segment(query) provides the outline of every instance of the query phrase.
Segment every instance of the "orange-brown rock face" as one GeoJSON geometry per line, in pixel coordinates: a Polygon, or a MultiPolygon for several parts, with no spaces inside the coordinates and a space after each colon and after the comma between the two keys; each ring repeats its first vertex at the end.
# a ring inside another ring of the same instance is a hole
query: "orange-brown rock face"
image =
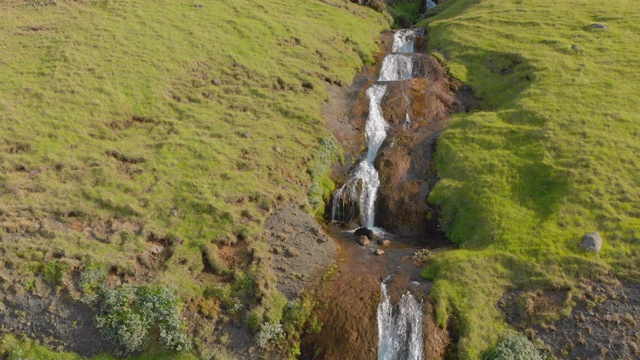
{"type": "Polygon", "coordinates": [[[417,54],[413,62],[419,64],[420,77],[400,82],[392,82],[387,85],[387,92],[382,105],[385,120],[389,123],[390,127],[386,141],[377,159],[376,164],[382,184],[378,191],[376,223],[387,230],[400,235],[423,234],[436,224],[427,220],[430,210],[426,200],[430,190],[437,180],[437,176],[433,168],[433,156],[437,137],[444,126],[455,100],[449,87],[446,72],[436,60],[424,54],[417,54]]]}

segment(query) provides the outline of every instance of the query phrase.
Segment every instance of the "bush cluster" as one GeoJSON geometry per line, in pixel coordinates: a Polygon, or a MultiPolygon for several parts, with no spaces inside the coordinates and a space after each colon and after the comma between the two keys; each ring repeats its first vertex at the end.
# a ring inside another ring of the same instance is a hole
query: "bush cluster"
{"type": "Polygon", "coordinates": [[[510,332],[504,336],[496,346],[483,356],[483,360],[544,360],[534,345],[526,336],[518,332],[510,332]]]}
{"type": "Polygon", "coordinates": [[[166,348],[177,351],[190,349],[191,345],[181,323],[180,314],[175,296],[164,287],[136,286],[126,284],[116,289],[103,288],[98,305],[98,313],[96,317],[96,326],[105,339],[121,344],[127,352],[139,351],[145,348],[150,339],[150,331],[156,327],[159,331],[159,340],[166,348]]]}
{"type": "Polygon", "coordinates": [[[153,331],[157,330],[159,337],[159,342],[168,349],[177,351],[190,350],[191,344],[183,327],[180,314],[180,307],[174,294],[164,287],[126,284],[113,289],[105,285],[107,270],[104,265],[90,265],[80,274],[79,285],[83,292],[82,301],[96,308],[98,312],[95,319],[96,327],[105,339],[122,345],[127,353],[143,350],[149,343],[153,331]]]}

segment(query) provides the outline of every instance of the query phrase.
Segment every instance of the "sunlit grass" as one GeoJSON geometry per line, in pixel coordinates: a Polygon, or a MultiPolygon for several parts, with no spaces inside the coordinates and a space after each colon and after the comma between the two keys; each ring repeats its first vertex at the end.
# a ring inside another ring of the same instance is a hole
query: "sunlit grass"
{"type": "Polygon", "coordinates": [[[431,194],[430,201],[441,206],[443,227],[449,237],[466,249],[436,256],[434,265],[424,273],[436,281],[433,297],[438,302],[441,316],[456,315],[463,331],[459,349],[460,358],[475,358],[495,340],[506,324],[494,306],[502,291],[515,287],[526,289],[572,288],[578,278],[600,275],[613,270],[618,275],[636,278],[640,246],[640,180],[639,141],[640,117],[635,110],[640,94],[635,90],[640,74],[635,70],[640,49],[640,10],[633,1],[619,1],[615,5],[591,0],[552,2],[545,1],[451,0],[440,6],[440,14],[429,20],[430,50],[444,53],[451,73],[470,85],[482,100],[482,111],[456,116],[439,140],[437,157],[438,170],[442,179],[431,194]],[[584,254],[579,248],[581,237],[591,231],[599,231],[606,243],[599,255],[584,254]],[[593,23],[606,24],[606,30],[591,29],[593,23]],[[517,281],[512,276],[526,274],[517,281]]]}

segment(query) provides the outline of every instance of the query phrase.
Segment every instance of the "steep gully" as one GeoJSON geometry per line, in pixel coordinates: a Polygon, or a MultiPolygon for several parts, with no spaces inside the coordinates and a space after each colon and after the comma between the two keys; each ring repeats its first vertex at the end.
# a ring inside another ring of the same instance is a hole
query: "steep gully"
{"type": "Polygon", "coordinates": [[[355,79],[353,89],[341,94],[338,88],[335,95],[351,98],[354,103],[348,115],[342,116],[342,120],[328,119],[338,114],[327,114],[329,128],[353,155],[346,159],[353,167],[335,169],[338,174],[346,174],[343,184],[334,194],[328,214],[332,220],[329,229],[340,246],[337,272],[319,288],[319,299],[327,305],[319,315],[324,324],[322,334],[306,341],[315,347],[313,358],[330,359],[442,359],[449,346],[449,334],[435,325],[432,309],[426,298],[431,285],[420,277],[421,264],[411,258],[418,249],[443,247],[448,242],[437,230],[435,210],[428,207],[426,197],[437,179],[432,163],[436,140],[451,112],[462,111],[474,105],[453,92],[462,86],[450,81],[443,67],[433,58],[423,53],[427,40],[423,29],[405,29],[382,35],[383,50],[378,60],[379,66],[366,69],[355,79]],[[372,251],[378,248],[375,244],[362,247],[355,244],[353,230],[359,227],[374,229],[375,239],[391,239],[391,245],[384,246],[385,256],[375,256],[372,251]],[[364,137],[355,134],[364,128],[364,137]]]}

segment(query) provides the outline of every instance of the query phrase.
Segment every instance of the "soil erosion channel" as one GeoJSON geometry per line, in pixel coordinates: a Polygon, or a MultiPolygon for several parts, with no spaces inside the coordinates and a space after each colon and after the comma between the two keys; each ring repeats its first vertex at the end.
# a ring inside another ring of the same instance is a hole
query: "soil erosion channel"
{"type": "Polygon", "coordinates": [[[430,190],[438,179],[432,164],[436,140],[452,111],[464,111],[475,104],[463,100],[471,97],[454,94],[460,85],[451,82],[439,62],[425,53],[427,38],[423,29],[404,29],[382,35],[382,51],[377,60],[378,66],[366,67],[349,89],[330,85],[329,90],[332,99],[323,110],[327,125],[349,153],[346,157],[352,166],[335,169],[342,184],[335,192],[327,213],[332,220],[329,229],[340,248],[336,272],[327,276],[319,291],[320,301],[326,305],[319,315],[324,324],[322,333],[310,341],[322,359],[442,359],[449,345],[449,335],[434,324],[432,307],[426,299],[431,285],[420,277],[422,249],[447,246],[447,241],[437,230],[437,213],[426,201],[430,190]]]}

